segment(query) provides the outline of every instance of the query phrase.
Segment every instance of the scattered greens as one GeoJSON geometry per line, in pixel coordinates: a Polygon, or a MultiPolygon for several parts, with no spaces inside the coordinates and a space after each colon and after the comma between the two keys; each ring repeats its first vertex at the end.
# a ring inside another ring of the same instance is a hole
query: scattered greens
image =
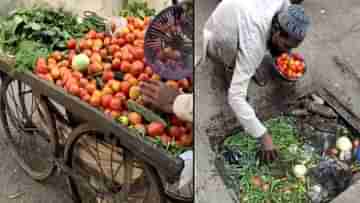
{"type": "Polygon", "coordinates": [[[173,142],[172,142],[166,145],[164,144],[163,143],[159,137],[158,137],[154,139],[152,139],[153,144],[154,143],[159,147],[167,151],[171,154],[175,156],[179,156],[181,154],[186,151],[186,148],[180,147],[177,146],[174,140],[173,142]]]}
{"type": "Polygon", "coordinates": [[[143,1],[137,0],[132,0],[131,2],[130,0],[124,9],[120,11],[119,15],[124,17],[131,16],[138,17],[144,19],[144,17],[149,16],[154,16],[156,11],[153,9],[148,8],[147,3],[143,1]]]}
{"type": "Polygon", "coordinates": [[[15,59],[16,63],[15,64],[16,68],[15,70],[20,72],[24,72],[24,71],[29,69],[30,67],[31,71],[34,66],[35,68],[35,64],[38,57],[46,57],[48,54],[48,49],[42,45],[38,43],[30,41],[21,41],[18,47],[18,51],[16,52],[15,59]]]}
{"type": "Polygon", "coordinates": [[[300,163],[306,163],[306,165],[313,165],[317,160],[317,156],[311,156],[310,161],[304,154],[302,147],[303,143],[299,140],[298,135],[294,127],[294,122],[291,118],[282,117],[269,120],[266,125],[272,134],[274,142],[279,149],[280,159],[268,165],[261,165],[255,158],[258,142],[250,136],[242,132],[236,134],[226,139],[223,146],[229,149],[240,151],[241,156],[238,164],[231,164],[225,163],[226,183],[231,184],[233,188],[239,188],[238,194],[241,196],[241,202],[257,202],[261,203],[274,202],[282,203],[289,202],[305,203],[309,201],[306,195],[307,181],[296,178],[292,172],[293,166],[300,163]],[[262,186],[255,186],[251,180],[255,177],[260,177],[262,181],[262,186]]]}

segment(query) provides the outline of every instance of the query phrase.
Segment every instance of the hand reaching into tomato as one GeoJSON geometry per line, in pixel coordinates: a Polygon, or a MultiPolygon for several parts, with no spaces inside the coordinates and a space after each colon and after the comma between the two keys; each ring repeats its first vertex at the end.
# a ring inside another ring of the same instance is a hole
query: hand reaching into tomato
{"type": "Polygon", "coordinates": [[[161,111],[168,113],[173,113],[173,105],[176,98],[180,93],[175,89],[166,85],[166,84],[159,81],[149,80],[150,81],[142,82],[140,85],[140,92],[142,93],[144,102],[149,105],[160,110],[161,111]]]}

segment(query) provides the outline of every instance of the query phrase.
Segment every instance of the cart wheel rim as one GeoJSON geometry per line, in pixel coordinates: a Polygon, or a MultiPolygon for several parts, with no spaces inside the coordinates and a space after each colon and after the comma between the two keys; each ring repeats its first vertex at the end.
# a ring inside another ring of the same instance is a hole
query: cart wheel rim
{"type": "Polygon", "coordinates": [[[74,130],[70,137],[65,150],[65,159],[68,166],[73,169],[75,173],[83,175],[86,180],[80,180],[69,174],[69,186],[74,197],[77,202],[87,202],[92,200],[95,202],[118,202],[141,203],[151,202],[156,203],[164,203],[162,191],[157,174],[143,162],[139,161],[128,151],[120,146],[118,140],[113,136],[108,135],[106,136],[85,124],[74,130]]]}
{"type": "Polygon", "coordinates": [[[47,108],[45,98],[36,97],[32,94],[32,90],[22,82],[8,78],[7,80],[3,81],[1,88],[1,94],[2,96],[0,100],[1,110],[1,118],[4,128],[7,142],[11,150],[14,157],[22,168],[35,180],[43,180],[49,177],[53,171],[55,165],[52,159],[56,151],[56,140],[50,114],[47,108]]]}

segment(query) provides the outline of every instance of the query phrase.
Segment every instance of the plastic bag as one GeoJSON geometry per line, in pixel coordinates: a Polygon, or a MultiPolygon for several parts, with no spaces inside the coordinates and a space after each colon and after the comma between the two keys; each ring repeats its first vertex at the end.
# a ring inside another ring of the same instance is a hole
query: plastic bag
{"type": "Polygon", "coordinates": [[[108,24],[107,22],[106,28],[107,32],[108,32],[112,35],[116,35],[120,33],[127,25],[127,20],[125,18],[116,16],[117,17],[112,17],[109,22],[108,24]]]}

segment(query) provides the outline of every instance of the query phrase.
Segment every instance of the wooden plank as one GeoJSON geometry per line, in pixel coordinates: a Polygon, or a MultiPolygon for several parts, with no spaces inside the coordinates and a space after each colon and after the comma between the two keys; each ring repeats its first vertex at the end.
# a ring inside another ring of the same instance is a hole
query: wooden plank
{"type": "Polygon", "coordinates": [[[327,88],[322,88],[317,91],[318,95],[323,98],[337,113],[355,129],[360,132],[360,118],[353,112],[351,110],[347,104],[339,99],[342,97],[338,94],[336,94],[327,88]]]}
{"type": "Polygon", "coordinates": [[[169,153],[162,149],[157,148],[154,144],[150,144],[141,138],[131,134],[130,131],[113,120],[108,118],[99,110],[92,107],[78,98],[67,93],[61,88],[52,83],[40,79],[30,72],[20,73],[13,72],[11,66],[11,60],[7,61],[0,58],[0,71],[24,82],[43,95],[49,97],[65,107],[69,111],[79,116],[106,133],[111,133],[117,136],[123,146],[133,153],[137,157],[155,168],[166,177],[172,180],[179,176],[184,166],[184,162],[181,158],[172,156],[169,153]]]}

